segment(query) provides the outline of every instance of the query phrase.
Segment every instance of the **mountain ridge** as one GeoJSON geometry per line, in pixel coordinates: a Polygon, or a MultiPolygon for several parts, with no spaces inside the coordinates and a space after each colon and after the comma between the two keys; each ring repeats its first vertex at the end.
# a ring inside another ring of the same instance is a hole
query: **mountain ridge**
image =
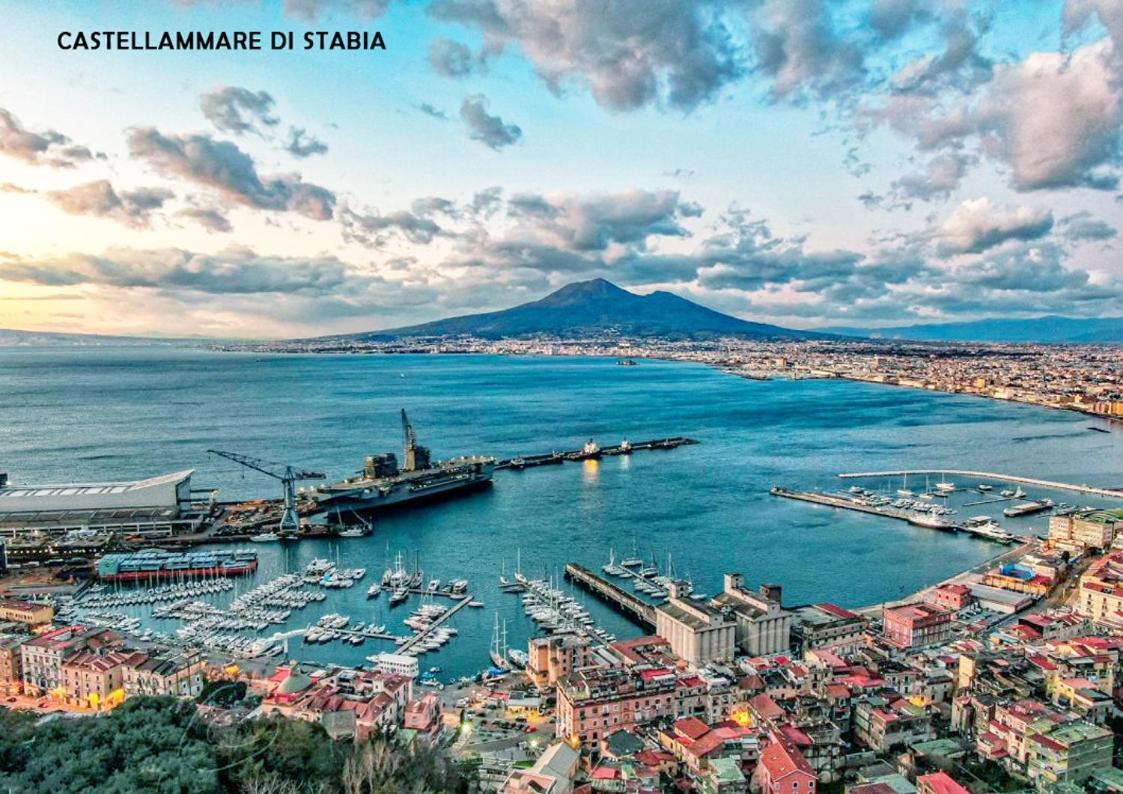
{"type": "Polygon", "coordinates": [[[411,337],[471,336],[481,338],[570,337],[610,333],[643,337],[693,338],[727,336],[798,339],[823,338],[828,335],[743,320],[714,310],[667,291],[657,291],[644,296],[631,292],[601,278],[567,284],[540,299],[497,311],[455,316],[417,325],[329,337],[334,339],[369,340],[411,337]]]}
{"type": "Polygon", "coordinates": [[[1060,315],[1044,315],[1032,318],[989,318],[972,321],[918,324],[880,328],[832,327],[820,329],[827,333],[876,339],[945,342],[975,342],[1059,344],[1100,344],[1123,343],[1123,317],[1077,318],[1060,315]]]}

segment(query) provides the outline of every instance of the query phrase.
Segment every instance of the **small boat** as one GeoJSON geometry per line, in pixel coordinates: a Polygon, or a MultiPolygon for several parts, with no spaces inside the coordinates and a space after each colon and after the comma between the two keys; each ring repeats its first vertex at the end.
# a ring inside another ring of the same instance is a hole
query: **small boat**
{"type": "Polygon", "coordinates": [[[369,534],[369,531],[361,527],[351,527],[338,532],[338,537],[345,538],[359,538],[369,534]]]}
{"type": "Polygon", "coordinates": [[[382,586],[380,582],[376,582],[370,586],[367,591],[367,598],[377,598],[381,594],[382,590],[382,586]]]}
{"type": "Polygon", "coordinates": [[[280,535],[274,532],[266,532],[257,534],[250,537],[250,541],[259,543],[270,542],[276,542],[280,540],[280,535]]]}
{"type": "Polygon", "coordinates": [[[477,600],[473,600],[468,603],[468,607],[473,608],[480,608],[484,607],[484,603],[477,600]]]}
{"type": "Polygon", "coordinates": [[[987,484],[979,484],[975,487],[979,491],[985,493],[993,490],[992,486],[987,484]]]}

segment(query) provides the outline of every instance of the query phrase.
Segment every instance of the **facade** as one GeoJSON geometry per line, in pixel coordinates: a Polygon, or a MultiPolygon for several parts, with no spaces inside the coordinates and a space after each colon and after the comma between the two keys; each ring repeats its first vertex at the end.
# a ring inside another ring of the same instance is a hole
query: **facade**
{"type": "Polygon", "coordinates": [[[764,794],[808,794],[817,791],[818,779],[804,757],[795,748],[783,741],[774,741],[764,748],[757,766],[754,780],[758,790],[764,794]]]}
{"type": "Polygon", "coordinates": [[[402,676],[375,671],[337,670],[315,679],[292,668],[260,705],[263,713],[279,713],[285,716],[322,724],[334,738],[364,741],[375,731],[394,730],[402,724],[406,705],[412,694],[412,681],[402,676]]]}
{"type": "Polygon", "coordinates": [[[413,680],[419,676],[419,662],[417,657],[402,654],[386,653],[381,653],[378,657],[377,667],[381,672],[401,676],[413,680]]]}
{"type": "Polygon", "coordinates": [[[89,648],[97,650],[115,643],[117,636],[107,629],[87,629],[81,626],[68,626],[52,630],[27,641],[20,646],[23,681],[25,688],[45,694],[64,687],[62,665],[64,659],[73,653],[89,648]]]}
{"type": "Polygon", "coordinates": [[[1074,722],[1049,733],[1035,736],[1030,743],[1026,770],[1028,775],[1036,784],[1040,790],[1060,782],[1081,785],[1097,771],[1112,768],[1113,735],[1110,729],[1084,722],[1074,722]]]}
{"type": "Polygon", "coordinates": [[[123,667],[129,656],[119,652],[98,653],[88,650],[82,650],[65,658],[60,665],[61,686],[65,687],[67,700],[73,704],[95,708],[101,708],[114,697],[123,699],[125,694],[123,688],[123,667]]]}
{"type": "Polygon", "coordinates": [[[30,627],[50,624],[54,617],[54,608],[48,605],[13,599],[0,600],[0,622],[16,622],[24,624],[30,627]]]}
{"type": "Polygon", "coordinates": [[[773,585],[762,586],[758,594],[744,588],[744,580],[742,574],[728,573],[724,577],[723,592],[712,599],[711,605],[719,609],[730,608],[736,627],[736,645],[744,653],[751,656],[761,656],[789,651],[792,614],[781,607],[781,587],[773,585]]]}
{"type": "Polygon", "coordinates": [[[537,637],[529,639],[527,674],[534,685],[541,688],[555,685],[559,679],[567,676],[575,670],[588,664],[589,641],[575,635],[552,635],[547,637],[537,637]]]}
{"type": "Polygon", "coordinates": [[[9,695],[22,691],[22,664],[21,647],[30,637],[24,634],[2,634],[0,638],[0,690],[9,695]]]}
{"type": "Polygon", "coordinates": [[[859,743],[877,752],[883,752],[903,747],[912,742],[936,738],[931,719],[925,710],[901,699],[890,702],[883,698],[873,697],[856,705],[853,714],[854,736],[859,743]]]}
{"type": "Polygon", "coordinates": [[[207,666],[207,660],[197,653],[170,653],[149,655],[143,652],[136,652],[129,656],[122,668],[122,683],[127,695],[173,696],[178,697],[196,697],[202,692],[207,666]]]}
{"type": "Polygon", "coordinates": [[[731,610],[718,608],[680,597],[678,584],[672,582],[668,602],[655,607],[656,623],[656,633],[670,642],[672,651],[680,658],[691,664],[698,666],[714,661],[730,661],[734,657],[736,634],[736,625],[730,618],[731,610]]]}
{"type": "Polygon", "coordinates": [[[556,733],[559,738],[576,738],[582,742],[595,745],[598,740],[620,729],[627,729],[665,717],[676,715],[676,675],[668,668],[635,669],[615,667],[581,669],[559,680],[557,690],[556,733]]]}
{"type": "Polygon", "coordinates": [[[404,710],[403,723],[404,728],[414,730],[430,744],[434,744],[438,738],[442,724],[440,700],[439,695],[434,692],[427,692],[419,698],[408,701],[404,710]]]}
{"type": "Polygon", "coordinates": [[[890,608],[886,607],[883,612],[883,633],[890,643],[900,648],[922,647],[946,641],[951,635],[952,613],[942,608],[918,602],[890,608]]]}
{"type": "Polygon", "coordinates": [[[1079,552],[1089,548],[1102,550],[1110,547],[1115,537],[1123,528],[1123,517],[1108,511],[1094,510],[1066,515],[1050,516],[1048,539],[1054,545],[1060,548],[1079,552]]]}
{"type": "Polygon", "coordinates": [[[1096,560],[1079,579],[1079,593],[1076,608],[1077,613],[1090,619],[1094,622],[1112,628],[1123,628],[1123,551],[1113,551],[1096,560]]]}
{"type": "Polygon", "coordinates": [[[844,651],[855,647],[861,643],[868,621],[857,614],[831,603],[821,603],[794,608],[793,613],[792,632],[794,644],[802,652],[825,648],[830,648],[844,651]]]}
{"type": "Polygon", "coordinates": [[[933,596],[933,603],[939,607],[953,612],[957,612],[967,606],[975,600],[969,587],[962,584],[941,584],[935,590],[933,596]]]}
{"type": "Polygon", "coordinates": [[[944,772],[940,771],[934,773],[918,776],[916,782],[917,794],[970,794],[969,790],[960,785],[951,777],[944,772]]]}

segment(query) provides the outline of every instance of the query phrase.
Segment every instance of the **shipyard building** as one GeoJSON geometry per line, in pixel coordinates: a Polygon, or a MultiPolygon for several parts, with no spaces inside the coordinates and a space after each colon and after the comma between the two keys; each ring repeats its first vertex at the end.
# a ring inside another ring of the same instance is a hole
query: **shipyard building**
{"type": "Polygon", "coordinates": [[[6,474],[0,473],[0,537],[6,541],[6,552],[10,562],[93,556],[100,552],[110,534],[139,535],[158,537],[199,530],[209,507],[192,506],[191,469],[138,480],[88,483],[19,485],[11,483],[6,474]]]}

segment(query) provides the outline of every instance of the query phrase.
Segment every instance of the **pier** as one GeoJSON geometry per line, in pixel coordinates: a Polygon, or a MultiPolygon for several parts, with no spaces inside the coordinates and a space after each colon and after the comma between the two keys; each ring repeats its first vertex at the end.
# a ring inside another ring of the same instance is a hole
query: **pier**
{"type": "Polygon", "coordinates": [[[655,624],[655,607],[645,602],[582,566],[576,563],[570,562],[565,567],[565,577],[612,605],[626,616],[646,628],[653,628],[655,624]]]}
{"type": "Polygon", "coordinates": [[[1123,490],[1117,490],[1084,484],[1073,484],[1028,477],[991,472],[953,469],[921,469],[919,470],[907,470],[851,473],[840,473],[838,477],[845,479],[899,477],[918,475],[952,475],[984,480],[992,480],[1029,485],[1058,490],[1064,490],[1110,498],[1123,499],[1123,490]]]}
{"type": "Polygon", "coordinates": [[[396,653],[403,653],[409,650],[428,636],[433,630],[442,625],[447,621],[455,614],[468,605],[473,599],[471,595],[465,595],[459,602],[432,621],[429,626],[422,631],[415,634],[405,643],[398,647],[396,653]]]}
{"type": "Polygon", "coordinates": [[[928,516],[915,514],[902,510],[864,504],[845,497],[813,492],[798,491],[778,486],[770,488],[771,495],[838,508],[851,510],[905,521],[916,526],[943,531],[954,532],[964,530],[962,526],[949,522],[937,522],[928,516]]]}
{"type": "Polygon", "coordinates": [[[587,452],[583,449],[563,451],[518,456],[514,458],[502,459],[496,463],[495,469],[513,469],[518,470],[546,465],[560,464],[569,461],[576,461],[631,454],[636,451],[659,450],[670,450],[678,447],[698,444],[697,440],[682,436],[675,436],[630,443],[626,447],[622,444],[601,447],[594,453],[587,452]]]}

